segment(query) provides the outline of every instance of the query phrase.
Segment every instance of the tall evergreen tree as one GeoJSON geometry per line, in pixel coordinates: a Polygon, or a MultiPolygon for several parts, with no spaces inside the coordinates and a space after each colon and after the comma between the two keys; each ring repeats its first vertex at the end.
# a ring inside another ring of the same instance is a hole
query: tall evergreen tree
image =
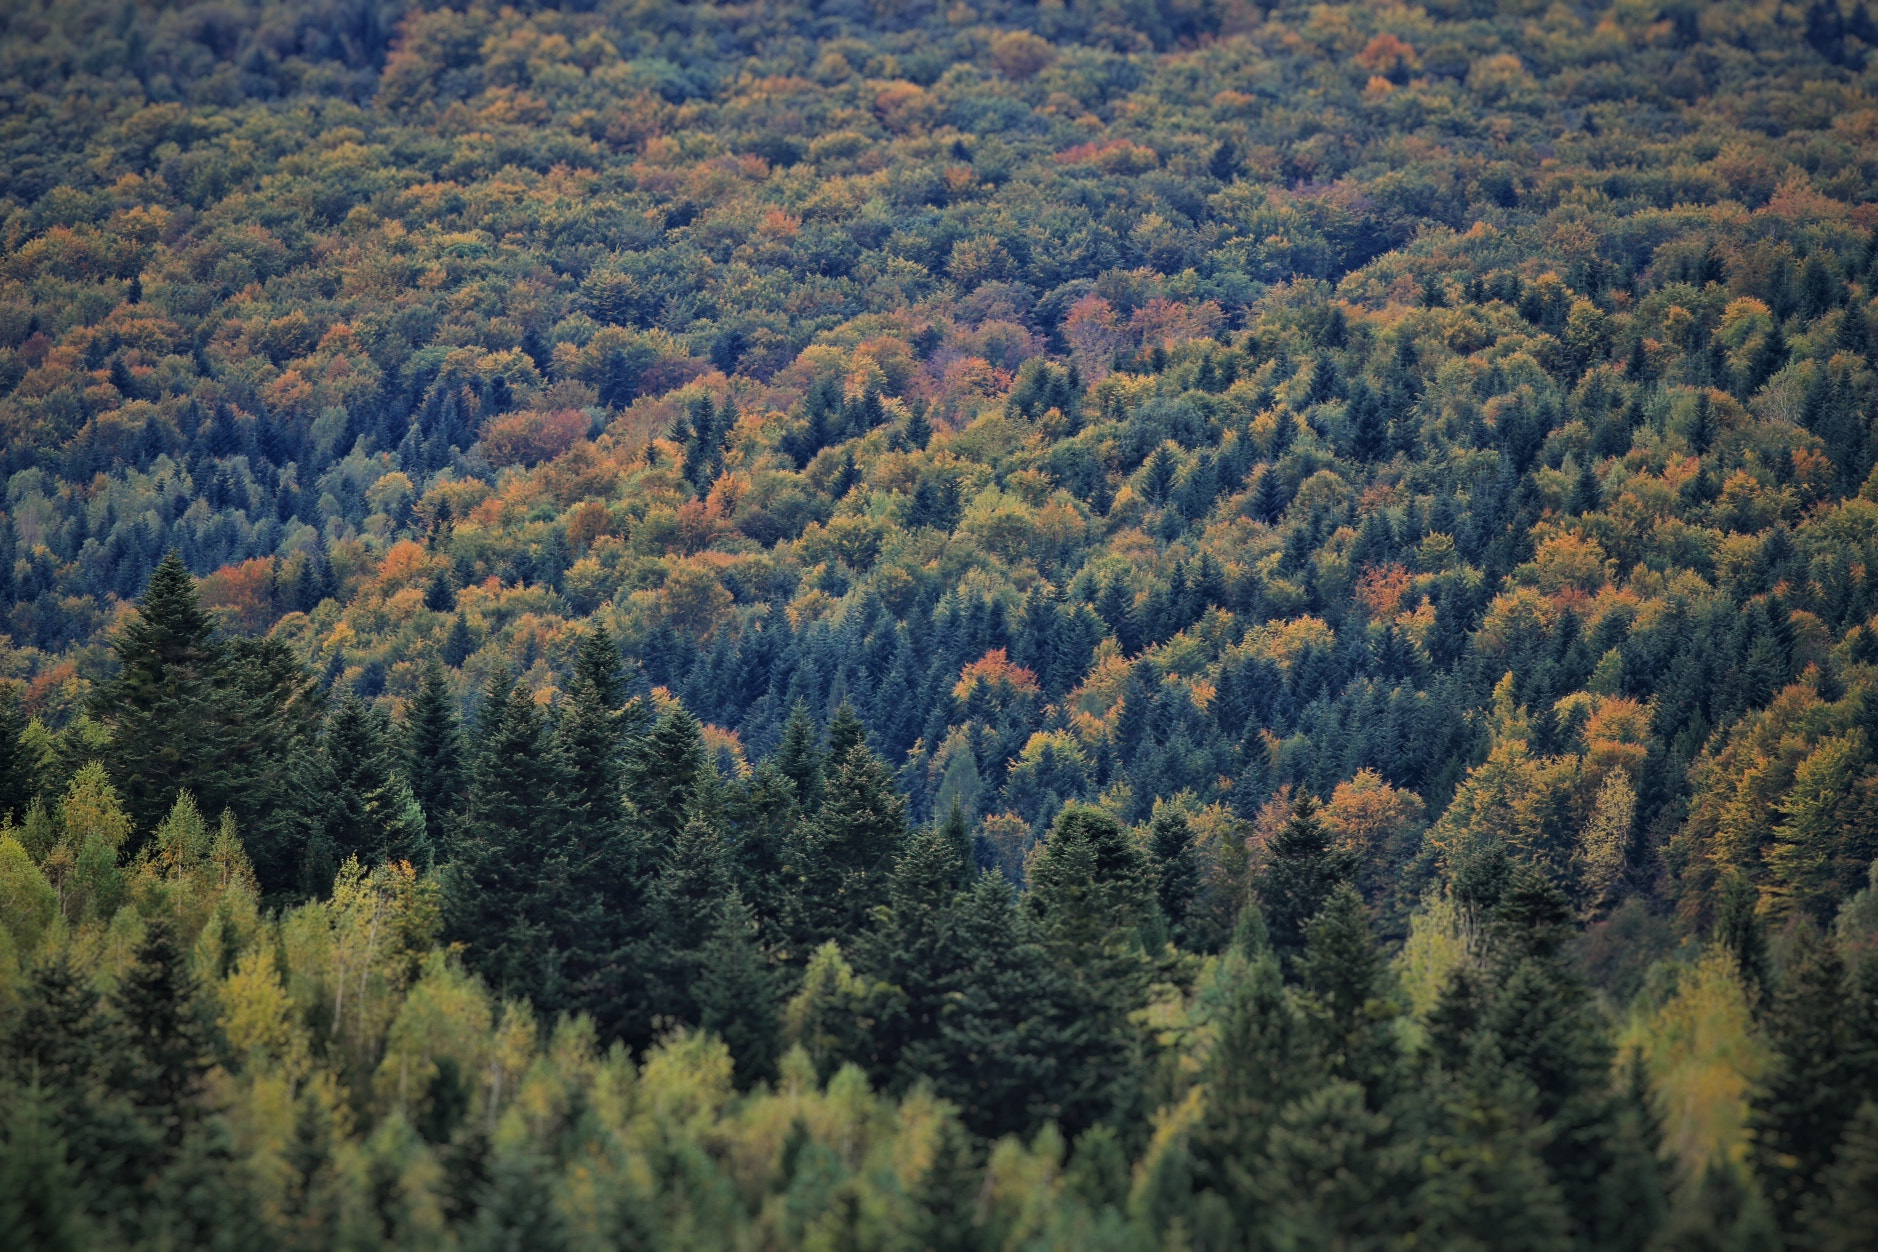
{"type": "Polygon", "coordinates": [[[23,824],[38,782],[35,765],[23,738],[27,726],[18,692],[11,684],[0,685],[0,822],[9,815],[15,825],[23,824]]]}
{"type": "Polygon", "coordinates": [[[501,673],[492,678],[483,702],[481,733],[463,823],[454,847],[447,891],[449,932],[465,945],[468,962],[496,988],[530,995],[541,1008],[555,1004],[560,991],[559,961],[548,940],[559,906],[565,903],[568,875],[559,809],[560,763],[540,709],[526,690],[501,673]]]}
{"type": "Polygon", "coordinates": [[[632,819],[647,856],[658,857],[673,845],[690,814],[696,789],[707,766],[702,731],[697,721],[683,705],[675,702],[660,714],[648,733],[629,745],[624,770],[626,793],[632,805],[632,819]]]}
{"type": "Polygon", "coordinates": [[[746,1088],[774,1077],[778,1026],[773,978],[760,947],[756,917],[733,885],[718,909],[718,925],[702,951],[697,993],[701,1027],[721,1036],[730,1050],[739,1087],[746,1088]]]}
{"type": "Polygon", "coordinates": [[[1305,950],[1306,928],[1338,886],[1354,877],[1354,857],[1334,849],[1318,815],[1316,798],[1302,790],[1293,802],[1291,816],[1270,844],[1265,867],[1255,888],[1263,907],[1273,950],[1286,970],[1305,950]]]}
{"type": "Polygon", "coordinates": [[[1861,1102],[1860,1077],[1851,1061],[1852,1047],[1845,968],[1835,941],[1803,927],[1765,1020],[1774,1058],[1750,1104],[1754,1162],[1781,1229],[1796,1232],[1808,1201],[1820,1190],[1840,1139],[1861,1102]]]}
{"type": "Polygon", "coordinates": [[[797,700],[782,731],[781,741],[773,756],[777,768],[794,783],[798,802],[805,813],[814,814],[820,807],[823,777],[823,755],[818,744],[819,734],[804,702],[797,700]]]}
{"type": "Polygon", "coordinates": [[[120,672],[99,687],[93,710],[110,731],[107,766],[138,832],[152,830],[181,790],[189,790],[208,811],[218,812],[230,802],[229,733],[215,687],[224,655],[209,617],[201,606],[195,583],[174,550],[157,567],[134,616],[127,620],[113,643],[120,672]]]}
{"type": "Polygon", "coordinates": [[[462,740],[449,681],[442,667],[434,662],[427,667],[418,691],[407,708],[402,738],[404,770],[434,840],[447,846],[451,829],[461,813],[464,785],[462,740]]]}

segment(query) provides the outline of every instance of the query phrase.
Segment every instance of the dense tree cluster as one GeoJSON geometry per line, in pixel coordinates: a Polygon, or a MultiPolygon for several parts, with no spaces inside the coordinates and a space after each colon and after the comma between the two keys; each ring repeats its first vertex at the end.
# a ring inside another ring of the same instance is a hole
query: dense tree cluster
{"type": "Polygon", "coordinates": [[[1871,14],[1833,0],[1595,7],[1154,2],[413,4],[334,0],[157,5],[79,0],[0,14],[0,1083],[0,1241],[36,1246],[1235,1246],[1862,1247],[1878,1219],[1878,411],[1871,14]]]}

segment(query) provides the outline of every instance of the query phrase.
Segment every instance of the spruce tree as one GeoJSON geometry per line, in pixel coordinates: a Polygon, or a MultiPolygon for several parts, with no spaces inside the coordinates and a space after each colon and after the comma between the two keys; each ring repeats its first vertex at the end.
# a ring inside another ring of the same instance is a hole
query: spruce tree
{"type": "Polygon", "coordinates": [[[648,733],[629,746],[625,764],[625,785],[638,838],[648,856],[660,857],[672,846],[690,814],[694,795],[706,766],[704,742],[698,722],[682,704],[674,702],[661,713],[648,733]]]}
{"type": "Polygon", "coordinates": [[[1306,947],[1306,928],[1339,885],[1352,879],[1355,869],[1354,856],[1334,848],[1319,818],[1316,798],[1302,791],[1293,802],[1291,816],[1270,844],[1265,867],[1254,889],[1263,907],[1273,950],[1287,972],[1306,947]]]}
{"type": "Polygon", "coordinates": [[[546,1009],[560,992],[558,963],[547,939],[565,898],[568,876],[558,803],[559,761],[542,715],[529,693],[500,673],[493,677],[484,700],[481,733],[463,821],[452,858],[445,902],[450,934],[465,945],[467,961],[493,986],[508,994],[527,994],[546,1009]]]}
{"type": "Polygon", "coordinates": [[[1845,969],[1835,941],[1803,927],[1765,1019],[1774,1059],[1752,1097],[1750,1122],[1754,1162],[1777,1220],[1784,1231],[1798,1230],[1806,1204],[1821,1188],[1838,1143],[1861,1101],[1859,1076],[1849,1063],[1851,1050],[1845,969]]]}
{"type": "Polygon", "coordinates": [[[449,681],[441,665],[433,661],[426,669],[420,688],[408,706],[402,734],[403,770],[424,813],[432,838],[441,847],[448,847],[449,833],[461,813],[464,785],[462,740],[449,681]]]}
{"type": "Polygon", "coordinates": [[[195,583],[174,550],[157,567],[134,616],[128,619],[113,642],[120,673],[99,686],[93,710],[110,732],[107,766],[138,832],[152,830],[182,790],[189,790],[208,811],[218,812],[232,800],[227,750],[229,735],[215,687],[224,655],[209,617],[201,605],[195,583]]]}
{"type": "Polygon", "coordinates": [[[823,783],[823,755],[818,745],[819,734],[804,702],[798,700],[792,708],[773,758],[778,769],[794,783],[798,803],[804,812],[812,815],[819,809],[823,783]]]}
{"type": "Polygon", "coordinates": [[[702,950],[697,993],[701,1027],[723,1038],[732,1055],[738,1087],[745,1089],[774,1077],[778,1025],[773,978],[759,944],[756,917],[733,885],[718,909],[718,926],[702,950]]]}
{"type": "Polygon", "coordinates": [[[23,825],[37,786],[36,767],[23,740],[27,726],[18,692],[11,684],[0,684],[0,823],[10,818],[12,825],[23,825]]]}

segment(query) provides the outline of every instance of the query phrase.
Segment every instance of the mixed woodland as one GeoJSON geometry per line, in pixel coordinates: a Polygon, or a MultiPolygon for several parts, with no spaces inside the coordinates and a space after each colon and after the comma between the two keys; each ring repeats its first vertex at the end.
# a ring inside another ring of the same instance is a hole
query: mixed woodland
{"type": "Polygon", "coordinates": [[[1878,18],[1851,0],[1278,2],[1263,0],[564,0],[8,0],[0,24],[0,1246],[40,1249],[1447,1249],[1857,1252],[1878,1234],[1878,18]]]}

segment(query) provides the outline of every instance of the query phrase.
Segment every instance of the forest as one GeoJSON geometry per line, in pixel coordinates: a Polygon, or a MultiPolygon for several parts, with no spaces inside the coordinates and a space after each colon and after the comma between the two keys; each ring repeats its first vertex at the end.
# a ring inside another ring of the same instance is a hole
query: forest
{"type": "Polygon", "coordinates": [[[1878,19],[1854,0],[950,0],[6,0],[0,26],[0,1247],[581,1252],[591,1249],[1862,1252],[1878,1241],[1878,19]]]}

